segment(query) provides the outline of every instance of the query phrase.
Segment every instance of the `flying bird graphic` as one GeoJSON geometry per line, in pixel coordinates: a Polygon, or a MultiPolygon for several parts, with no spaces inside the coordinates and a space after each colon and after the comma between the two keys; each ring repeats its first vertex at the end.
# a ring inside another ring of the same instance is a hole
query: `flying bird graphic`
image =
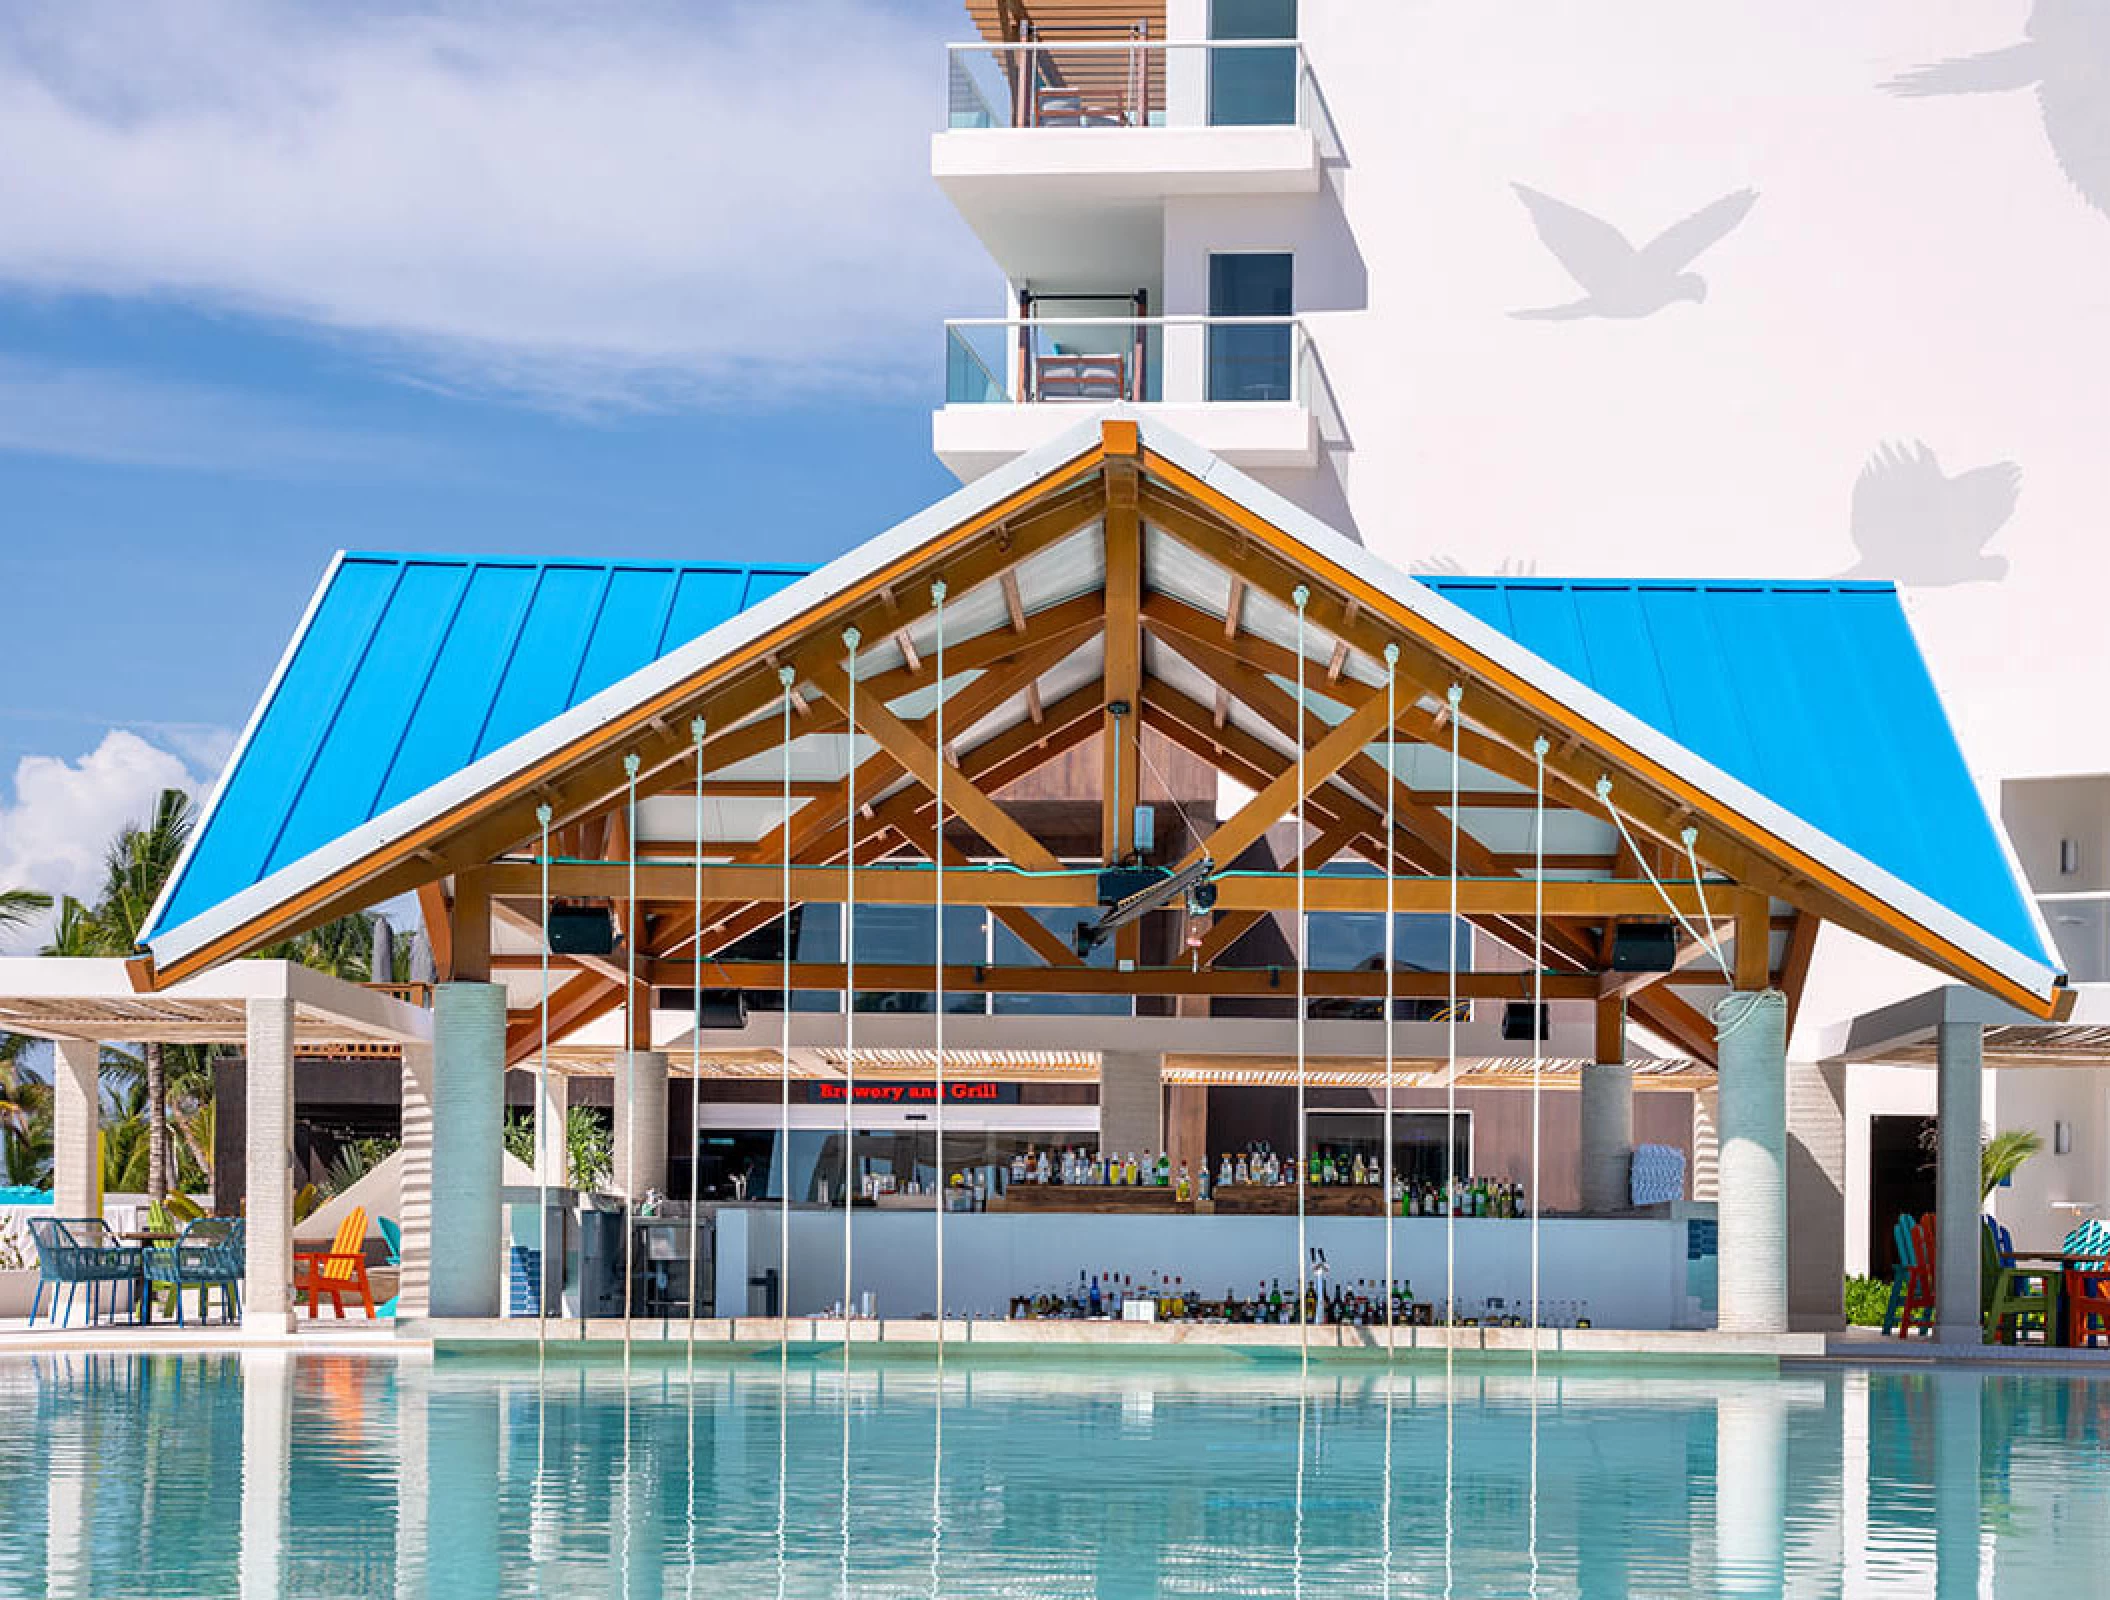
{"type": "Polygon", "coordinates": [[[1987,554],[1984,548],[2013,514],[2021,483],[2021,470],[2014,462],[1999,462],[1948,477],[1925,442],[1885,443],[1876,450],[1858,477],[1852,495],[1851,536],[1861,558],[1842,578],[1882,578],[1913,586],[1932,587],[2001,579],[2010,567],[2006,557],[1987,554]]]}
{"type": "Polygon", "coordinates": [[[1730,193],[1667,229],[1638,251],[1616,227],[1574,207],[1517,183],[1513,185],[1543,242],[1586,293],[1584,298],[1561,305],[1515,311],[1510,315],[1527,320],[1571,320],[1589,317],[1644,318],[1677,300],[1705,301],[1707,283],[1696,273],[1685,270],[1692,261],[1736,227],[1759,197],[1749,188],[1730,193]]]}
{"type": "Polygon", "coordinates": [[[2035,89],[2045,134],[2061,170],[2088,205],[2110,216],[2110,7],[2101,0],[2037,0],[2025,29],[2025,41],[2005,48],[1917,67],[1881,85],[1888,92],[1905,98],[2035,89]]]}

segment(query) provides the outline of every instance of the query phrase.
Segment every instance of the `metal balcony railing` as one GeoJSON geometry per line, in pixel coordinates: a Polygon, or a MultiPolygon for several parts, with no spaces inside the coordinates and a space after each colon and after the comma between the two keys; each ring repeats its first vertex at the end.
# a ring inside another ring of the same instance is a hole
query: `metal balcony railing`
{"type": "Polygon", "coordinates": [[[1307,403],[1308,338],[1298,317],[1078,317],[957,319],[947,322],[946,404],[1135,403],[1307,403]]]}
{"type": "Polygon", "coordinates": [[[1302,45],[1294,40],[1178,41],[1103,39],[948,45],[947,128],[951,129],[1307,126],[1308,69],[1302,45]]]}

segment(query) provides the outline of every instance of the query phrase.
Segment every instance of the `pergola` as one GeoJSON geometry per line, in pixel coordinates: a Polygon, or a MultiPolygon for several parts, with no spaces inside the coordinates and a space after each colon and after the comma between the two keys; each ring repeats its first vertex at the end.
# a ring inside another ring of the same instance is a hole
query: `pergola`
{"type": "MultiPolygon", "coordinates": [[[[1276,1071],[1202,1039],[1222,1001],[1544,1001],[1567,1032],[1540,1063],[1579,1083],[1613,1141],[1634,1089],[1628,1022],[1665,1047],[1643,1078],[1721,1079],[1724,1327],[1784,1326],[1784,1050],[1821,921],[1837,923],[2041,1017],[2066,1001],[1952,739],[1920,713],[1817,701],[1793,632],[1877,616],[1863,670],[1902,640],[1911,666],[1896,693],[1931,697],[1891,593],[1870,585],[1771,590],[1763,627],[1728,628],[1746,585],[1670,648],[1577,589],[1558,603],[1650,656],[1660,711],[1640,710],[1625,666],[1522,642],[1548,597],[1410,579],[1165,429],[1126,415],[1086,425],[807,575],[712,567],[721,598],[701,601],[699,571],[585,565],[569,591],[544,568],[509,586],[486,565],[343,556],[323,584],[131,966],[141,992],[162,992],[300,928],[408,891],[420,897],[440,970],[431,1083],[435,1173],[470,1160],[472,1130],[496,1126],[502,1069],[555,1051],[560,1068],[609,1027],[624,1102],[652,1132],[672,1052],[763,1075],[789,1069],[762,1038],[670,1039],[653,991],[777,989],[1129,996],[1187,1039],[1151,1060],[1151,1076],[1276,1071]],[[928,906],[984,906],[1027,959],[793,960],[747,948],[800,904],[928,906]],[[1252,958],[1249,935],[1304,911],[1456,915],[1477,934],[1458,970],[1322,971],[1252,958]],[[1111,935],[1111,961],[1086,960],[1045,914],[1098,915],[1108,867],[1136,861],[1204,877],[1209,887],[1111,935]],[[546,953],[549,903],[606,906],[622,941],[604,952],[546,953]],[[1821,762],[1855,766],[1832,789],[1883,787],[1924,824],[1862,827],[1808,771],[1821,762]],[[1677,923],[1670,970],[1622,970],[1622,929],[1677,923]],[[1089,813],[1037,802],[1030,780],[1053,767],[1092,774],[1089,813]],[[1182,761],[1240,798],[1193,818],[1165,770],[1182,761]],[[1708,737],[1703,697],[1746,700],[1741,747],[1708,737]],[[1713,1008],[1731,993],[1769,997],[1757,1026],[1718,1032],[1713,1008]],[[1139,800],[1154,783],[1156,831],[1139,839],[1139,800]]],[[[435,1186],[434,1311],[496,1313],[497,1193],[435,1186]]],[[[1518,1047],[1487,1036],[1464,1067],[1437,1024],[1397,1025],[1400,1081],[1519,1080],[1518,1047]]],[[[1344,1078],[1390,1043],[1381,1024],[1340,1050],[1304,1048],[1305,1070],[1344,1078]]],[[[997,1018],[952,1021],[954,1046],[1005,1049],[997,1018]]]]}

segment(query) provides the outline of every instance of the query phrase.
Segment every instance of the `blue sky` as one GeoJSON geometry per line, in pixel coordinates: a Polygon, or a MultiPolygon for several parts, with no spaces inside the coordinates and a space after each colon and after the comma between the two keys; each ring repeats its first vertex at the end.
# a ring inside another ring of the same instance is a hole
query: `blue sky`
{"type": "Polygon", "coordinates": [[[957,0],[815,0],[796,9],[747,0],[711,4],[308,7],[266,0],[66,2],[12,7],[0,20],[0,528],[12,648],[0,687],[0,881],[79,890],[108,831],[164,781],[209,779],[251,707],[330,555],[340,547],[821,560],[944,493],[953,482],[928,452],[929,411],[942,383],[942,318],[996,309],[996,276],[928,178],[927,138],[941,111],[943,44],[967,27],[957,0]]]}

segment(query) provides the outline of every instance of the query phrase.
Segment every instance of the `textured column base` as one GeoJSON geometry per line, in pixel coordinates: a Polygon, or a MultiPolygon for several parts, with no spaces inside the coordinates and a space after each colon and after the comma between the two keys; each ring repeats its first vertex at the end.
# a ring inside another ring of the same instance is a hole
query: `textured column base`
{"type": "Polygon", "coordinates": [[[1726,1332],[1776,1333],[1787,1331],[1785,1142],[1786,1138],[1786,999],[1779,991],[1733,992],[1717,1008],[1720,1113],[1719,1198],[1720,1231],[1719,1328],[1726,1332]]]}
{"type": "Polygon", "coordinates": [[[613,1152],[616,1192],[632,1199],[641,1199],[648,1189],[665,1193],[667,1177],[668,1058],[662,1051],[619,1052],[615,1061],[613,1152]]]}
{"type": "Polygon", "coordinates": [[[429,1311],[433,1317],[496,1317],[501,1309],[501,1209],[505,991],[495,984],[464,982],[441,985],[435,993],[434,1026],[429,1311]]]}
{"type": "Polygon", "coordinates": [[[1629,1065],[1608,1062],[1584,1065],[1580,1077],[1580,1194],[1582,1211],[1598,1214],[1629,1209],[1631,1172],[1633,1136],[1633,1073],[1629,1065]]]}

